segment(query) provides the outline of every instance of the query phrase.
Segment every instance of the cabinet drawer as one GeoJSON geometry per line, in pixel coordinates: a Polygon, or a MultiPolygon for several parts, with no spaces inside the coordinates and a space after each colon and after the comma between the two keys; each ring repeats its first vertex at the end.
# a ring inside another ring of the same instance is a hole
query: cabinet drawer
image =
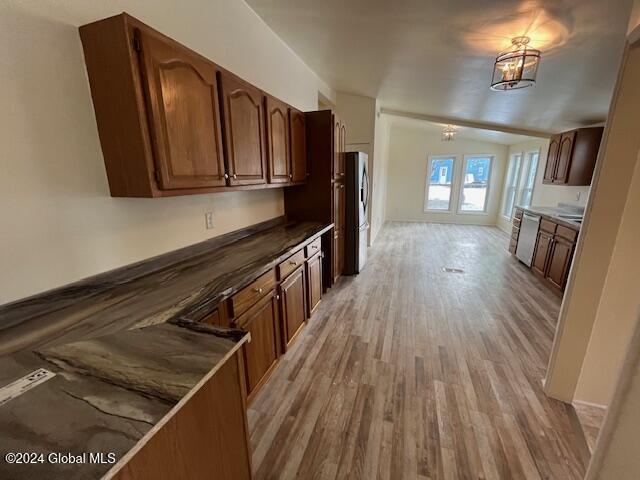
{"type": "Polygon", "coordinates": [[[233,314],[236,317],[244,312],[273,289],[277,283],[274,270],[270,270],[257,279],[249,285],[234,295],[231,299],[233,314]]]}
{"type": "Polygon", "coordinates": [[[321,251],[321,238],[319,237],[305,247],[306,258],[309,258],[321,251]]]}
{"type": "Polygon", "coordinates": [[[555,233],[557,225],[557,224],[549,220],[543,218],[540,222],[540,230],[550,233],[555,233]]]}
{"type": "Polygon", "coordinates": [[[511,239],[515,241],[517,241],[519,236],[519,229],[514,227],[512,230],[511,239]]]}
{"type": "Polygon", "coordinates": [[[284,261],[279,264],[277,268],[278,270],[278,278],[281,280],[285,278],[292,272],[297,268],[304,263],[305,259],[304,250],[300,250],[294,254],[284,261]]]}
{"type": "Polygon", "coordinates": [[[517,239],[513,239],[513,237],[510,241],[509,248],[510,249],[508,249],[510,253],[515,254],[517,246],[517,239]]]}
{"type": "Polygon", "coordinates": [[[519,228],[521,224],[521,218],[518,218],[514,217],[513,220],[513,226],[519,228]]]}
{"type": "Polygon", "coordinates": [[[577,231],[567,227],[561,225],[557,225],[556,235],[564,238],[574,243],[577,237],[578,233],[577,231]]]}
{"type": "Polygon", "coordinates": [[[522,219],[523,215],[523,210],[521,209],[516,209],[515,211],[514,218],[519,220],[522,219]]]}

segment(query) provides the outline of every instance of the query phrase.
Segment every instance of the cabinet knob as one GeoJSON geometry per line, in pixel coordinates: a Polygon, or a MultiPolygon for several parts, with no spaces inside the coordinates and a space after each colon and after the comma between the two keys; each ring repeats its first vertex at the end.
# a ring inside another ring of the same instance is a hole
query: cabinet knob
{"type": "Polygon", "coordinates": [[[276,300],[279,300],[280,299],[280,295],[278,294],[275,296],[276,300]]]}
{"type": "Polygon", "coordinates": [[[226,172],[224,175],[225,180],[226,179],[230,178],[229,177],[229,176],[226,172]]]}
{"type": "Polygon", "coordinates": [[[236,179],[237,179],[237,174],[233,174],[233,178],[236,179]]]}
{"type": "Polygon", "coordinates": [[[263,291],[263,289],[261,288],[254,288],[254,290],[253,288],[254,292],[258,293],[262,293],[263,291]]]}
{"type": "Polygon", "coordinates": [[[345,187],[344,183],[343,185],[342,183],[339,187],[339,188],[344,189],[345,187]]]}
{"type": "Polygon", "coordinates": [[[291,174],[289,174],[289,178],[292,179],[293,177],[293,175],[291,174]]]}

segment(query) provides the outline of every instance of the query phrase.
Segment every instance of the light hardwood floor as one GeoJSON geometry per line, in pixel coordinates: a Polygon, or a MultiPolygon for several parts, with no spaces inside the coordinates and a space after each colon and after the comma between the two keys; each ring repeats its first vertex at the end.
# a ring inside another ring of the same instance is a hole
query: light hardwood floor
{"type": "Polygon", "coordinates": [[[587,461],[564,404],[547,398],[541,387],[561,302],[507,252],[508,237],[496,228],[414,223],[388,223],[371,249],[367,267],[358,277],[344,277],[324,298],[316,314],[248,410],[256,479],[331,479],[335,478],[390,479],[518,479],[582,479],[587,461]],[[462,268],[465,273],[444,273],[442,267],[462,268]]]}

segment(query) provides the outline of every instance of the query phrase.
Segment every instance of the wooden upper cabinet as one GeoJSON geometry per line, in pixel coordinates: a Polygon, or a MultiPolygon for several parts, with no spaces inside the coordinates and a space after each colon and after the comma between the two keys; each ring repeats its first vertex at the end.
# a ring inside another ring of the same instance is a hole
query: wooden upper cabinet
{"type": "Polygon", "coordinates": [[[590,186],[603,132],[603,127],[590,127],[569,131],[552,137],[550,141],[543,183],[577,186],[590,186]]]}
{"type": "Polygon", "coordinates": [[[306,125],[305,114],[293,108],[289,108],[290,141],[291,171],[291,178],[292,182],[296,183],[305,181],[307,176],[306,130],[306,125]]]}
{"type": "Polygon", "coordinates": [[[570,131],[572,132],[563,133],[561,137],[556,167],[553,182],[556,183],[566,183],[572,160],[572,155],[574,143],[576,135],[576,131],[570,131]]]}
{"type": "Polygon", "coordinates": [[[263,184],[267,182],[267,157],[265,143],[265,134],[263,100],[263,92],[257,88],[228,72],[224,71],[219,73],[223,105],[224,132],[229,179],[231,185],[250,185],[263,184]]]}
{"type": "Polygon", "coordinates": [[[561,138],[561,135],[554,135],[550,140],[548,151],[546,167],[545,170],[543,180],[546,183],[552,183],[555,175],[561,138]]]}
{"type": "Polygon", "coordinates": [[[215,65],[194,52],[149,32],[135,30],[135,42],[141,52],[142,64],[142,82],[149,111],[149,125],[157,171],[157,179],[161,189],[172,189],[222,186],[226,185],[218,101],[218,94],[215,65]]]}
{"type": "Polygon", "coordinates": [[[272,97],[266,96],[267,139],[269,183],[285,183],[290,182],[292,178],[290,152],[289,111],[288,105],[272,97]]]}

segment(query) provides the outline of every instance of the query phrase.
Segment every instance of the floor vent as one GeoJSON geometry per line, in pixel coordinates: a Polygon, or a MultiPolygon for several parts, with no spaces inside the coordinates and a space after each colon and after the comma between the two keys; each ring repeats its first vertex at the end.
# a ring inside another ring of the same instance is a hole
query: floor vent
{"type": "Polygon", "coordinates": [[[442,267],[442,271],[446,273],[464,273],[464,270],[456,268],[444,267],[442,267]]]}

